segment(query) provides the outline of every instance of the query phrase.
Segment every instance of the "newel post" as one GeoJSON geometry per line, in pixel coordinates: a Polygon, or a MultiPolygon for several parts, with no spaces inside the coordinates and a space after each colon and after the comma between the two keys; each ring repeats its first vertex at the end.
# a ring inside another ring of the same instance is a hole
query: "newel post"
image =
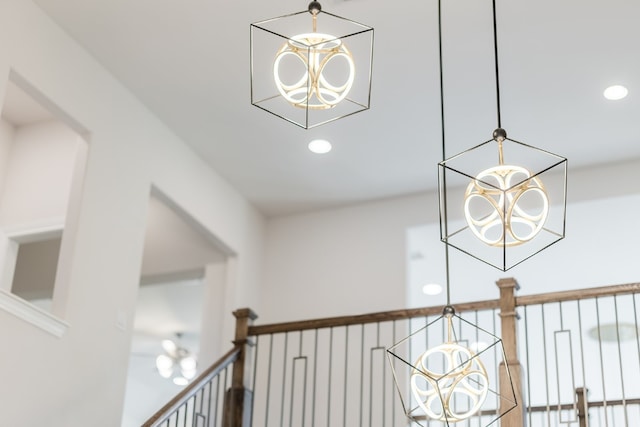
{"type": "MultiPolygon", "coordinates": [[[[525,410],[522,389],[522,368],[518,359],[517,344],[517,324],[518,316],[516,310],[516,306],[515,291],[520,288],[516,280],[512,278],[504,278],[497,281],[496,283],[500,290],[501,337],[503,342],[506,360],[501,363],[499,371],[500,375],[500,390],[506,390],[513,385],[517,402],[517,406],[507,413],[501,419],[501,425],[512,427],[520,427],[524,426],[524,420],[525,410]],[[509,368],[510,378],[504,364],[506,362],[509,368]]],[[[499,410],[501,414],[505,413],[511,406],[506,402],[501,401],[499,410]]]]}
{"type": "Polygon", "coordinates": [[[241,348],[238,358],[234,363],[233,367],[231,388],[226,392],[224,406],[225,406],[223,424],[224,427],[249,427],[251,420],[252,392],[248,384],[250,378],[246,375],[247,369],[247,364],[251,359],[248,355],[252,344],[248,338],[248,333],[249,327],[258,316],[250,309],[245,308],[236,310],[233,314],[236,319],[236,325],[235,336],[233,343],[241,348]]]}
{"type": "Polygon", "coordinates": [[[577,405],[577,410],[579,422],[579,427],[589,427],[588,403],[587,396],[588,389],[581,387],[576,389],[577,405]]]}

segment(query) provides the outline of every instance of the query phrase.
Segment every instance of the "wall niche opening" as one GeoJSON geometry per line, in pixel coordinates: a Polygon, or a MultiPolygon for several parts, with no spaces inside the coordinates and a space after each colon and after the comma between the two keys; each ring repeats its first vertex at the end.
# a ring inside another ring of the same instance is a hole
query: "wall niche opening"
{"type": "Polygon", "coordinates": [[[13,294],[24,299],[45,310],[50,311],[53,295],[61,242],[61,236],[23,243],[19,245],[16,259],[16,263],[11,290],[13,294]]]}
{"type": "Polygon", "coordinates": [[[42,327],[43,321],[32,321],[31,308],[38,307],[32,311],[36,317],[43,312],[52,314],[52,318],[64,318],[64,301],[70,268],[75,231],[88,148],[87,131],[24,78],[12,70],[4,86],[4,94],[0,116],[0,297],[0,307],[42,327]]]}

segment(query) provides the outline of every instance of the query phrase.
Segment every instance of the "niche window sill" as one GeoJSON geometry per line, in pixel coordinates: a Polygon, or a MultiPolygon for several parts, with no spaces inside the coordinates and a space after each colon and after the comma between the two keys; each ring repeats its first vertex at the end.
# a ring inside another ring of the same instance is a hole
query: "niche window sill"
{"type": "Polygon", "coordinates": [[[69,327],[69,324],[50,313],[11,293],[0,289],[0,308],[33,325],[59,338],[63,336],[69,327]]]}

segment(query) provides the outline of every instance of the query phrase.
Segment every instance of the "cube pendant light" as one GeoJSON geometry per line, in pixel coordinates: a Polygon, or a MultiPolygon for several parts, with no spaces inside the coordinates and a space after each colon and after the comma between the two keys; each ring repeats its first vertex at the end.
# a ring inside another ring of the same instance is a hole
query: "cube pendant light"
{"type": "Polygon", "coordinates": [[[443,242],[503,271],[511,268],[565,237],[567,159],[552,153],[509,138],[501,125],[500,88],[496,12],[496,0],[492,0],[497,122],[498,128],[494,130],[492,139],[447,159],[439,163],[439,186],[441,237],[443,242]]]}
{"type": "Polygon", "coordinates": [[[388,349],[387,353],[395,384],[405,413],[412,422],[422,427],[453,426],[462,421],[468,421],[463,425],[478,425],[489,426],[517,406],[515,394],[501,339],[459,317],[451,306],[447,306],[440,317],[414,332],[388,349]],[[498,369],[504,369],[509,386],[498,389],[498,369]]]}
{"type": "Polygon", "coordinates": [[[505,129],[495,129],[494,138],[439,163],[439,193],[441,213],[441,236],[443,242],[503,271],[507,270],[565,237],[567,159],[557,155],[508,138],[505,129]]]}
{"type": "MultiPolygon", "coordinates": [[[[451,426],[461,422],[465,425],[490,426],[518,406],[516,395],[503,345],[500,338],[456,315],[454,308],[450,304],[449,247],[454,239],[464,235],[491,249],[501,251],[506,263],[506,247],[516,247],[530,241],[546,228],[550,210],[549,194],[539,176],[561,165],[567,166],[565,159],[507,138],[506,131],[500,128],[494,131],[493,139],[449,159],[445,155],[445,128],[443,78],[441,0],[438,0],[438,26],[441,116],[443,161],[439,163],[439,180],[441,237],[445,244],[445,262],[447,282],[447,303],[441,316],[388,348],[387,353],[397,391],[405,414],[413,425],[424,427],[451,426]],[[528,165],[536,166],[533,172],[519,165],[524,159],[528,165]],[[485,156],[484,161],[479,161],[477,152],[485,156]]],[[[500,119],[498,93],[498,124],[500,119]]],[[[495,21],[495,0],[493,9],[495,21]]]]}
{"type": "Polygon", "coordinates": [[[323,11],[319,3],[312,1],[307,10],[255,23],[250,25],[251,54],[251,101],[253,105],[306,129],[312,128],[367,109],[370,105],[370,97],[373,45],[373,28],[323,11]]]}

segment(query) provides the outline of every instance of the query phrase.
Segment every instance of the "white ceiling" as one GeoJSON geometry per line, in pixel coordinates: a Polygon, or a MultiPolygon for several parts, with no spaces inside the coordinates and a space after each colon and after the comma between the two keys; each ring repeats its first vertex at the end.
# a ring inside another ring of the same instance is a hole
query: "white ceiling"
{"type": "MultiPolygon", "coordinates": [[[[307,131],[249,105],[249,23],[306,9],[307,1],[282,0],[277,2],[192,0],[114,0],[110,1],[34,0],[234,186],[267,215],[278,215],[434,189],[437,163],[441,158],[438,74],[436,1],[329,0],[322,3],[325,10],[375,27],[374,68],[371,110],[307,131]],[[321,157],[307,151],[307,142],[317,136],[332,140],[335,150],[321,157]]],[[[513,138],[568,157],[572,168],[640,157],[640,4],[630,0],[586,1],[552,1],[497,0],[503,124],[513,138]],[[606,101],[601,94],[606,86],[617,83],[627,85],[631,95],[620,102],[606,101]]],[[[447,157],[487,140],[496,126],[490,0],[443,0],[443,18],[447,157]]]]}

